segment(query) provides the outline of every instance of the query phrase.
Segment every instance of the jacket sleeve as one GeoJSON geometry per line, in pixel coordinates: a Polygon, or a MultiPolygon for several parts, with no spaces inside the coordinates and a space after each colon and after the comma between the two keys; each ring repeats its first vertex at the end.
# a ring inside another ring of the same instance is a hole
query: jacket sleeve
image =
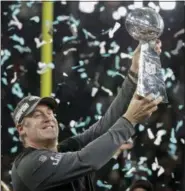
{"type": "Polygon", "coordinates": [[[81,148],[83,147],[90,142],[103,134],[108,131],[109,128],[116,122],[118,118],[122,116],[127,109],[131,99],[133,95],[136,88],[136,84],[134,84],[127,76],[122,85],[122,87],[118,94],[112,103],[103,117],[98,121],[94,124],[87,130],[83,133],[73,137],[73,138],[77,140],[81,146],[81,148]]]}
{"type": "Polygon", "coordinates": [[[90,143],[80,151],[74,152],[59,153],[46,150],[37,150],[26,156],[21,162],[18,169],[18,174],[21,178],[25,185],[31,190],[37,191],[41,189],[46,190],[55,186],[67,183],[79,177],[99,169],[109,161],[117,149],[134,134],[135,131],[131,124],[123,118],[120,118],[110,129],[109,131],[92,142],[90,143]]]}

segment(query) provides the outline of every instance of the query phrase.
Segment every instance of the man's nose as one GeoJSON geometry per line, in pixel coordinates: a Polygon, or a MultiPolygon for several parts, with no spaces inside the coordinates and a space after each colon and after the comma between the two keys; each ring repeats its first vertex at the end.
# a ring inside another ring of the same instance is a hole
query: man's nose
{"type": "Polygon", "coordinates": [[[52,120],[52,116],[51,115],[46,113],[44,116],[44,120],[47,121],[51,121],[52,120]]]}

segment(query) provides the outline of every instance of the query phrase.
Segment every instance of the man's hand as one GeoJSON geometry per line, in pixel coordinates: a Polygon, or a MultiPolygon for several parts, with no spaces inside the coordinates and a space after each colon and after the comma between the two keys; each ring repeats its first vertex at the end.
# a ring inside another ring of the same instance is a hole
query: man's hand
{"type": "MultiPolygon", "coordinates": [[[[131,71],[137,74],[138,72],[139,67],[139,63],[140,53],[141,45],[139,44],[135,50],[134,53],[132,60],[132,64],[130,68],[131,71]]],[[[158,39],[157,38],[156,43],[154,49],[157,54],[160,55],[161,51],[162,44],[160,40],[158,39]]]]}
{"type": "Polygon", "coordinates": [[[123,116],[124,117],[130,121],[130,122],[134,124],[135,123],[139,123],[143,122],[151,116],[153,112],[157,110],[158,108],[158,104],[162,101],[162,97],[156,98],[158,99],[153,100],[152,95],[147,95],[149,96],[143,97],[139,96],[135,93],[132,99],[126,112],[123,116]]]}
{"type": "Polygon", "coordinates": [[[122,152],[125,150],[128,150],[132,148],[133,147],[133,143],[124,143],[126,144],[122,144],[119,149],[118,149],[114,155],[114,158],[117,158],[120,154],[122,152]]]}

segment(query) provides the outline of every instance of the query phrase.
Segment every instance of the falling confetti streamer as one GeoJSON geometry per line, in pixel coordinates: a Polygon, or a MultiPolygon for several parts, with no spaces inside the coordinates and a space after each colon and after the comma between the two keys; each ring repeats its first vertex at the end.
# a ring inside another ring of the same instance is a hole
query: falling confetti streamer
{"type": "Polygon", "coordinates": [[[36,21],[34,22],[38,23],[40,22],[40,18],[37,16],[35,16],[29,19],[32,21],[36,21]]]}
{"type": "Polygon", "coordinates": [[[12,87],[12,94],[13,94],[20,98],[23,98],[24,94],[21,89],[19,84],[18,83],[14,83],[14,85],[12,87]]]}
{"type": "Polygon", "coordinates": [[[1,62],[1,66],[5,63],[6,59],[7,61],[11,55],[10,51],[6,49],[5,50],[1,50],[1,57],[2,55],[1,62]],[[2,54],[3,51],[3,56],[2,54]]]}
{"type": "Polygon", "coordinates": [[[9,38],[15,41],[21,43],[19,44],[24,45],[24,39],[23,38],[18,36],[18,35],[15,34],[9,37],[9,38]]]}
{"type": "Polygon", "coordinates": [[[121,26],[122,25],[118,22],[116,22],[113,28],[113,30],[112,28],[109,32],[109,38],[113,38],[114,34],[121,26]]]}
{"type": "Polygon", "coordinates": [[[22,24],[17,18],[14,14],[13,16],[13,20],[10,21],[8,25],[9,26],[15,26],[13,25],[17,26],[18,29],[21,30],[23,25],[22,24]]]}
{"type": "Polygon", "coordinates": [[[119,169],[119,163],[116,163],[112,168],[112,170],[116,170],[119,169]]]}
{"type": "Polygon", "coordinates": [[[108,184],[104,184],[101,180],[97,180],[96,184],[97,184],[98,187],[102,187],[110,190],[112,187],[112,185],[108,184]]]}

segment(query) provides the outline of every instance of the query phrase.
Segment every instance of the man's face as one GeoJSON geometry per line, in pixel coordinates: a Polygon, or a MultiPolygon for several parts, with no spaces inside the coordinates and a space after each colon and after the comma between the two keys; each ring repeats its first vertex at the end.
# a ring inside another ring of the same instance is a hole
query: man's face
{"type": "Polygon", "coordinates": [[[46,105],[41,105],[41,104],[37,106],[33,112],[24,118],[24,121],[22,127],[22,132],[24,132],[25,138],[32,142],[33,143],[44,143],[50,141],[57,141],[58,137],[59,130],[58,129],[58,123],[56,119],[52,109],[46,105]]]}

